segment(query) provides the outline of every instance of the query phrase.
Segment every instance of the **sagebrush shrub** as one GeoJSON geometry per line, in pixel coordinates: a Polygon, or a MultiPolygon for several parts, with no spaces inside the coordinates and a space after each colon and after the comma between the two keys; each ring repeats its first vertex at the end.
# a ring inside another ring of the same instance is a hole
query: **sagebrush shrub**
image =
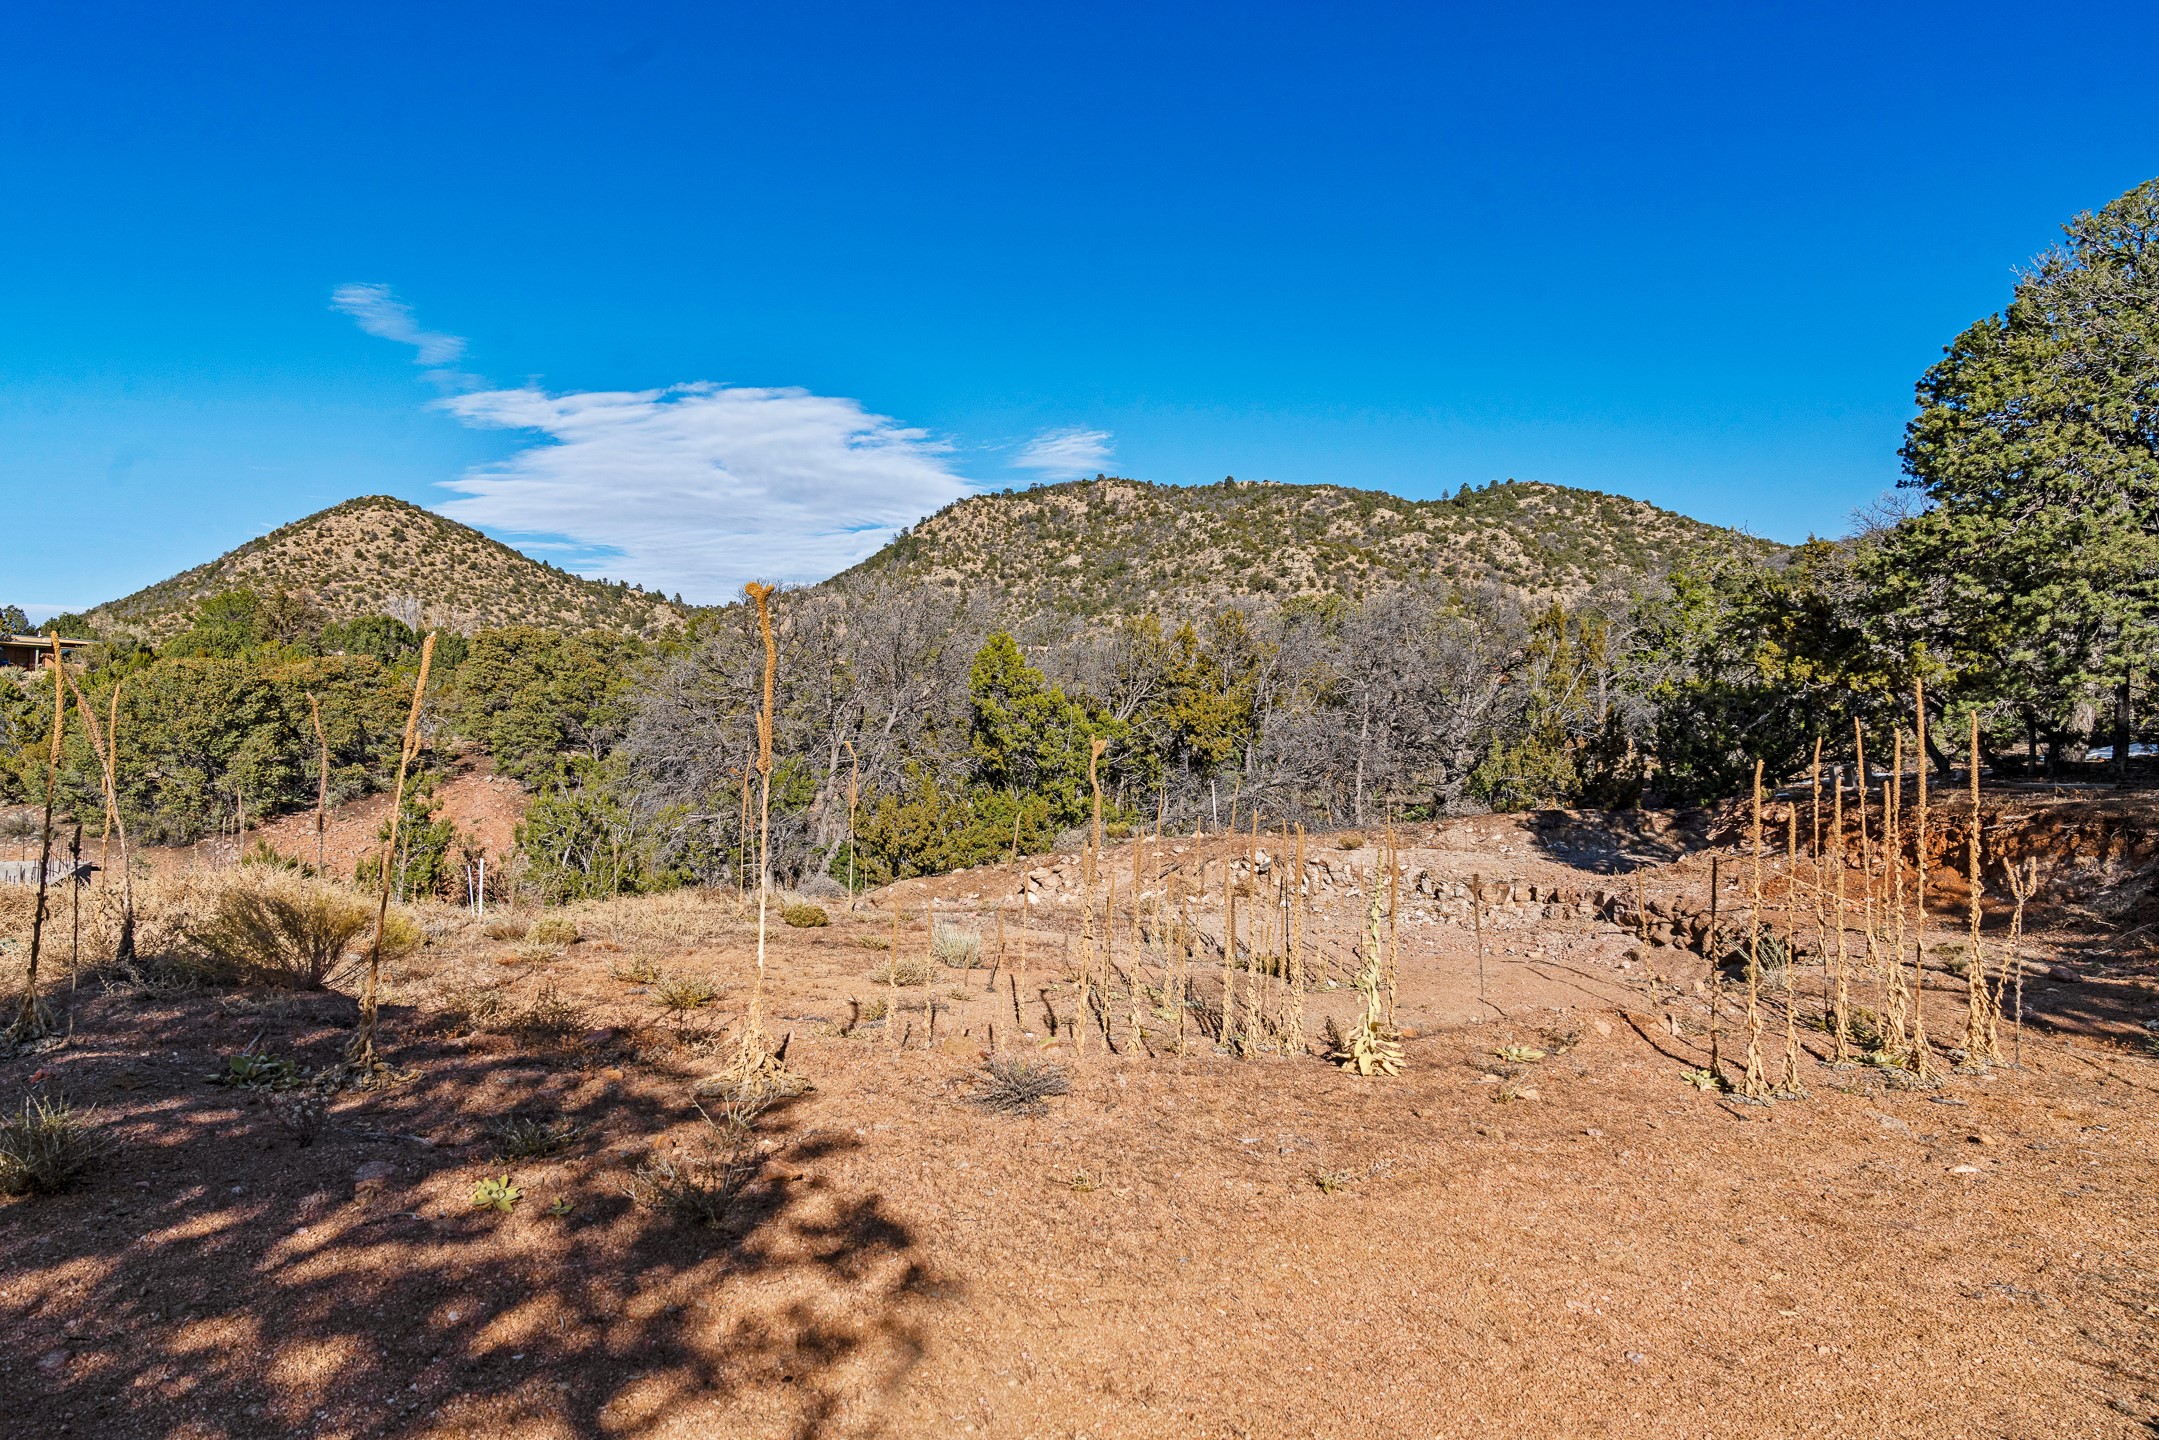
{"type": "MultiPolygon", "coordinates": [[[[208,968],[215,978],[247,984],[264,984],[290,989],[320,989],[351,954],[366,946],[376,918],[370,906],[341,888],[275,873],[246,873],[222,890],[208,919],[196,928],[193,938],[211,959],[208,968]]],[[[395,958],[416,949],[422,938],[416,925],[393,911],[385,918],[383,940],[385,959],[395,958]]]]}
{"type": "Polygon", "coordinates": [[[877,983],[905,987],[928,985],[935,977],[934,969],[928,960],[918,955],[896,956],[885,965],[872,972],[871,979],[877,983]]]}
{"type": "Polygon", "coordinates": [[[542,945],[569,945],[577,943],[582,937],[576,923],[567,916],[544,916],[530,926],[525,937],[530,943],[542,945]]]}
{"type": "Polygon", "coordinates": [[[940,923],[933,929],[932,948],[937,959],[946,966],[970,970],[979,964],[983,938],[975,931],[940,923]]]}
{"type": "Polygon", "coordinates": [[[822,906],[803,902],[787,904],[781,911],[781,918],[788,926],[796,928],[816,928],[826,926],[829,922],[829,916],[822,906]]]}
{"type": "Polygon", "coordinates": [[[984,1065],[981,1081],[969,1097],[977,1105],[994,1111],[1025,1114],[1040,1113],[1046,1098],[1067,1094],[1070,1089],[1070,1074],[1063,1066],[1053,1061],[1024,1055],[1006,1056],[992,1056],[984,1065]]]}

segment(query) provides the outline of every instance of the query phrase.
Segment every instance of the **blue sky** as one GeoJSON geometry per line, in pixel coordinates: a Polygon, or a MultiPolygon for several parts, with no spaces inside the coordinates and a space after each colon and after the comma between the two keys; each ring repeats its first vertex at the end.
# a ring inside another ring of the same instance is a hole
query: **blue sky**
{"type": "Polygon", "coordinates": [[[2072,23],[2010,6],[888,5],[190,7],[21,4],[0,23],[0,482],[10,503],[0,600],[52,608],[106,600],[314,509],[372,491],[439,506],[575,567],[719,600],[746,576],[813,580],[957,493],[1099,470],[1179,483],[1238,477],[1352,483],[1423,497],[1509,476],[1613,490],[1786,540],[1843,530],[1850,511],[1891,485],[1913,380],[1961,326],[2003,303],[2014,267],[2051,242],[2060,222],[2159,172],[2148,58],[2159,51],[2159,9],[2087,6],[2072,23]]]}

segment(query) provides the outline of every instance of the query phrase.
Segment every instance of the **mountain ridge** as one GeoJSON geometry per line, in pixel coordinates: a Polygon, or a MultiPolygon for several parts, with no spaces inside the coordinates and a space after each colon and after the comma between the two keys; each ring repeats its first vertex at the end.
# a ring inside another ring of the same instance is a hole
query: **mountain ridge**
{"type": "Polygon", "coordinates": [[[1233,600],[1339,596],[1354,603],[1386,590],[1436,578],[1465,589],[1494,582],[1533,600],[1578,600],[1595,590],[1659,580],[1690,554],[1710,551],[1772,557],[1788,547],[1626,497],[1538,482],[1503,481],[1435,500],[1414,500],[1383,491],[1230,479],[1207,486],[1173,486],[1100,475],[1088,480],[967,496],[917,523],[872,556],[823,584],[840,586],[883,572],[943,586],[994,586],[1010,618],[1047,621],[1156,610],[1204,611],[1233,600]]]}
{"type": "Polygon", "coordinates": [[[212,595],[241,587],[301,595],[335,622],[388,613],[411,624],[462,631],[519,623],[652,636],[678,627],[687,608],[635,585],[585,579],[531,557],[460,523],[395,497],[370,494],[291,521],[204,563],[84,612],[83,618],[100,631],[160,641],[187,628],[198,603],[212,595]]]}

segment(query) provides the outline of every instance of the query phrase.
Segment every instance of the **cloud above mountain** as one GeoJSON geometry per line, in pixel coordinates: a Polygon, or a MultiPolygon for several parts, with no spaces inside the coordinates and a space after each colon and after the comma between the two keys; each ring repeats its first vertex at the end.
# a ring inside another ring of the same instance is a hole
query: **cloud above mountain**
{"type": "Polygon", "coordinates": [[[569,556],[565,568],[622,577],[706,603],[732,598],[747,579],[809,583],[866,558],[903,527],[968,493],[971,486],[946,463],[947,445],[850,400],[797,389],[695,383],[642,391],[551,393],[536,387],[483,390],[433,402],[468,426],[531,433],[537,440],[498,463],[478,467],[446,485],[461,496],[438,507],[443,513],[539,551],[552,544],[569,556]]]}
{"type": "Polygon", "coordinates": [[[1112,435],[1106,431],[1079,426],[1071,426],[1044,431],[1033,438],[1019,453],[1012,463],[1019,468],[1030,469],[1054,478],[1073,478],[1096,473],[1109,461],[1114,449],[1112,435]]]}

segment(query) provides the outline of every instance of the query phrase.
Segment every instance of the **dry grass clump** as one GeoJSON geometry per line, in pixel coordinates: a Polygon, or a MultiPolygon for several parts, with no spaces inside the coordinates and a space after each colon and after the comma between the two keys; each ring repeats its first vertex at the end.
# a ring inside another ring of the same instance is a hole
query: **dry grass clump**
{"type": "Polygon", "coordinates": [[[1067,1094],[1070,1090],[1070,1073],[1055,1061],[1025,1055],[1011,1056],[998,1055],[985,1062],[979,1084],[968,1096],[971,1102],[986,1109],[1006,1114],[1040,1114],[1045,1108],[1044,1101],[1048,1098],[1067,1094]]]}
{"type": "Polygon", "coordinates": [[[19,1113],[0,1120],[0,1194],[15,1195],[56,1192],[68,1188],[111,1148],[111,1141],[91,1122],[92,1112],[75,1110],[67,1101],[25,1096],[19,1113]]]}
{"type": "Polygon", "coordinates": [[[979,966],[983,939],[978,932],[951,925],[940,923],[933,928],[931,946],[936,959],[948,967],[971,970],[979,966]]]}
{"type": "Polygon", "coordinates": [[[723,1228],[768,1158],[768,1151],[756,1136],[755,1125],[770,1102],[770,1097],[739,1097],[722,1106],[717,1117],[701,1108],[708,1130],[687,1153],[655,1153],[622,1184],[623,1192],[636,1204],[708,1228],[723,1228]]]}
{"type": "Polygon", "coordinates": [[[718,990],[708,981],[695,977],[662,976],[651,984],[651,993],[656,1003],[669,1012],[678,1015],[693,1011],[717,997],[718,990]]]}
{"type": "MultiPolygon", "coordinates": [[[[217,898],[209,917],[194,929],[193,938],[210,959],[205,969],[213,979],[291,989],[319,990],[338,970],[351,950],[369,936],[374,919],[368,906],[340,888],[259,869],[234,878],[217,898]]],[[[394,958],[419,947],[422,934],[409,918],[393,912],[384,921],[384,958],[394,958]]]]}
{"type": "Polygon", "coordinates": [[[301,1149],[310,1146],[326,1125],[328,1117],[328,1099],[319,1089],[307,1088],[274,1095],[271,1102],[272,1115],[280,1129],[301,1149]]]}
{"type": "Polygon", "coordinates": [[[574,1122],[561,1118],[551,1119],[514,1115],[492,1125],[489,1130],[493,1159],[503,1163],[543,1158],[563,1151],[579,1137],[581,1130],[574,1122]]]}
{"type": "Polygon", "coordinates": [[[1348,832],[1336,836],[1336,848],[1345,851],[1354,851],[1362,848],[1366,842],[1363,834],[1348,832]]]}
{"type": "Polygon", "coordinates": [[[482,987],[462,986],[440,993],[434,1012],[435,1024],[447,1035],[467,1034],[499,1016],[503,1011],[503,1000],[500,994],[482,987]]]}
{"type": "Polygon", "coordinates": [[[785,924],[794,928],[820,928],[829,924],[829,916],[822,906],[806,902],[786,904],[781,911],[781,917],[785,924]]]}
{"type": "Polygon", "coordinates": [[[528,942],[535,945],[569,946],[578,942],[582,937],[576,923],[567,916],[553,915],[543,917],[531,925],[524,936],[528,942]]]}
{"type": "Polygon", "coordinates": [[[483,932],[488,939],[498,941],[521,941],[526,939],[530,927],[525,920],[515,917],[492,919],[484,923],[483,932]]]}
{"type": "Polygon", "coordinates": [[[491,1028],[510,1036],[522,1046],[547,1048],[563,1046],[593,1029],[589,1005],[564,997],[552,983],[542,987],[526,1006],[500,1015],[491,1028]]]}
{"type": "Polygon", "coordinates": [[[878,983],[904,987],[917,987],[929,984],[937,977],[930,961],[921,956],[905,955],[895,957],[871,973],[869,978],[878,983]]]}
{"type": "Polygon", "coordinates": [[[616,979],[635,984],[650,984],[663,978],[664,973],[657,961],[650,956],[641,954],[628,957],[613,968],[611,973],[616,979]]]}

